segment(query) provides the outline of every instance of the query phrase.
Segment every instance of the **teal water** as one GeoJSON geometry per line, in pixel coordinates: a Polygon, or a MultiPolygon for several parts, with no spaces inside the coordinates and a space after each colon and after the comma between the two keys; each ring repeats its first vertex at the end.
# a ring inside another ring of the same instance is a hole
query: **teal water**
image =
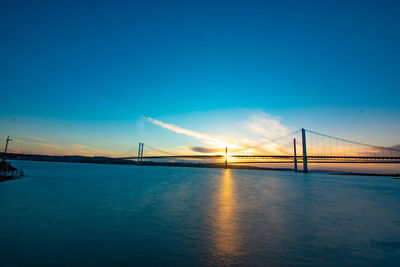
{"type": "Polygon", "coordinates": [[[145,265],[166,266],[209,265],[213,266],[230,265],[260,266],[273,265],[288,266],[292,265],[313,266],[330,265],[375,266],[380,265],[395,266],[400,264],[400,180],[387,177],[339,176],[316,173],[309,174],[275,171],[237,170],[140,166],[107,165],[14,161],[13,165],[24,170],[26,176],[20,179],[0,183],[0,266],[78,266],[145,265]]]}

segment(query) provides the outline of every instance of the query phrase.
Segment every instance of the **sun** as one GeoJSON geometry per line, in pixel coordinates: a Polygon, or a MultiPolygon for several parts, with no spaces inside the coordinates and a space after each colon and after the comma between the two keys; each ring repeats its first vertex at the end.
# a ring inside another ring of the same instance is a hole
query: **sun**
{"type": "Polygon", "coordinates": [[[229,155],[225,156],[225,160],[228,161],[229,161],[233,158],[228,154],[229,155]]]}

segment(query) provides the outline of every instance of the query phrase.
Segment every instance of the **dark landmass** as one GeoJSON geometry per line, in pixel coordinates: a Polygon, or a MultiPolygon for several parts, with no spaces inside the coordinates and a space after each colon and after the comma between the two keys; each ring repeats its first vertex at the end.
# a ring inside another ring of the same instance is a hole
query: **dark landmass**
{"type": "MultiPolygon", "coordinates": [[[[116,159],[108,157],[97,157],[75,156],[61,156],[45,155],[29,154],[7,153],[7,159],[12,160],[23,160],[36,161],[59,162],[64,162],[83,163],[87,163],[110,164],[137,164],[136,161],[120,159],[116,159]]],[[[1,156],[4,153],[0,153],[1,156]]]]}
{"type": "MultiPolygon", "coordinates": [[[[83,163],[106,164],[138,165],[155,166],[169,166],[192,167],[221,168],[225,167],[224,163],[212,163],[190,162],[163,162],[151,161],[147,160],[138,163],[136,160],[121,159],[117,158],[104,157],[68,156],[59,156],[43,155],[27,154],[7,153],[7,159],[12,160],[44,161],[51,162],[60,162],[83,163]]],[[[247,169],[257,169],[280,170],[293,170],[288,168],[267,168],[248,166],[240,166],[232,165],[228,168],[247,169]]]]}
{"type": "MultiPolygon", "coordinates": [[[[153,166],[162,166],[185,167],[219,168],[225,168],[224,163],[211,163],[189,162],[165,162],[149,161],[147,160],[139,163],[135,160],[122,159],[107,157],[100,157],[96,156],[92,157],[80,156],[63,156],[41,155],[29,154],[7,153],[7,159],[12,160],[44,161],[49,162],[60,162],[81,163],[104,164],[136,165],[153,166]]],[[[365,173],[342,171],[332,171],[314,170],[310,172],[316,172],[329,174],[344,175],[376,176],[400,177],[400,173],[392,174],[383,174],[365,173]]],[[[239,165],[228,165],[228,169],[239,169],[262,170],[294,171],[292,168],[277,168],[263,167],[239,165]]],[[[0,153],[1,157],[3,153],[0,153]]]]}
{"type": "Polygon", "coordinates": [[[10,172],[18,170],[10,164],[11,163],[5,161],[1,161],[0,164],[0,172],[10,172]]]}
{"type": "Polygon", "coordinates": [[[0,163],[0,182],[3,181],[14,179],[14,178],[19,176],[23,176],[23,172],[21,172],[17,169],[11,165],[12,164],[8,162],[3,160],[0,163]]]}

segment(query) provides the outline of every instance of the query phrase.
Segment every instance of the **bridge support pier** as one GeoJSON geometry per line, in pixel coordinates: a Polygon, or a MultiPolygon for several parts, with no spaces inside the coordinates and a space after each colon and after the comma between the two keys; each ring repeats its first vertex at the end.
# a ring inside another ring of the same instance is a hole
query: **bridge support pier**
{"type": "Polygon", "coordinates": [[[303,171],[304,173],[308,173],[307,155],[306,140],[306,132],[304,128],[301,129],[302,135],[302,141],[303,157],[303,171]]]}

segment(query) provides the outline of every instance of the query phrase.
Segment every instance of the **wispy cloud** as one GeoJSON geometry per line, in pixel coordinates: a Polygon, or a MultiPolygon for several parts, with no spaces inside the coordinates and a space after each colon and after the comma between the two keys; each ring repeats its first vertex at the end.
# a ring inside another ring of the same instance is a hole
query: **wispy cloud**
{"type": "Polygon", "coordinates": [[[55,142],[51,140],[40,137],[34,136],[24,136],[27,138],[34,140],[39,141],[43,143],[49,143],[54,144],[55,142]]]}
{"type": "Polygon", "coordinates": [[[162,127],[169,130],[173,131],[177,133],[182,134],[193,137],[200,140],[210,144],[216,145],[220,145],[227,144],[227,141],[220,137],[195,131],[194,131],[177,126],[173,124],[165,123],[159,120],[154,119],[150,117],[144,117],[145,119],[154,124],[162,127]]]}
{"type": "Polygon", "coordinates": [[[111,151],[94,148],[86,145],[78,144],[73,144],[72,147],[74,150],[80,154],[85,155],[89,155],[106,156],[110,156],[116,154],[116,153],[111,151]]]}
{"type": "Polygon", "coordinates": [[[223,149],[217,148],[200,147],[185,147],[188,149],[194,152],[207,153],[219,153],[224,152],[223,149]]]}
{"type": "Polygon", "coordinates": [[[56,144],[54,141],[39,137],[31,136],[24,136],[25,140],[21,139],[12,139],[17,145],[15,146],[11,146],[10,151],[21,153],[23,152],[28,153],[39,154],[62,155],[74,155],[97,156],[106,156],[119,155],[116,153],[111,151],[98,149],[86,145],[80,144],[75,144],[71,145],[63,144],[56,144]]]}
{"type": "Polygon", "coordinates": [[[18,139],[13,139],[14,142],[22,144],[26,144],[40,146],[46,148],[61,149],[65,147],[63,146],[55,144],[52,144],[40,142],[34,142],[26,141],[18,139]]]}
{"type": "Polygon", "coordinates": [[[250,130],[264,138],[271,139],[286,135],[289,133],[288,127],[284,126],[281,122],[281,117],[272,116],[264,112],[261,111],[256,114],[250,116],[249,121],[244,123],[250,130]]]}
{"type": "Polygon", "coordinates": [[[43,147],[57,149],[62,149],[65,147],[63,146],[54,144],[40,143],[37,142],[32,144],[36,144],[43,147]]]}
{"type": "MultiPolygon", "coordinates": [[[[230,140],[226,138],[188,129],[172,124],[163,122],[159,120],[149,117],[145,117],[146,120],[156,125],[177,133],[193,137],[207,144],[215,146],[219,148],[226,146],[228,146],[231,153],[260,153],[264,152],[284,154],[287,150],[278,144],[270,141],[271,139],[287,135],[289,131],[287,127],[282,124],[279,117],[275,117],[263,112],[259,112],[250,116],[247,121],[238,123],[247,130],[249,134],[259,136],[256,138],[252,138],[248,139],[244,137],[239,140],[230,140]]],[[[203,153],[218,153],[222,149],[211,148],[198,146],[200,147],[184,147],[191,151],[203,153]]]]}

